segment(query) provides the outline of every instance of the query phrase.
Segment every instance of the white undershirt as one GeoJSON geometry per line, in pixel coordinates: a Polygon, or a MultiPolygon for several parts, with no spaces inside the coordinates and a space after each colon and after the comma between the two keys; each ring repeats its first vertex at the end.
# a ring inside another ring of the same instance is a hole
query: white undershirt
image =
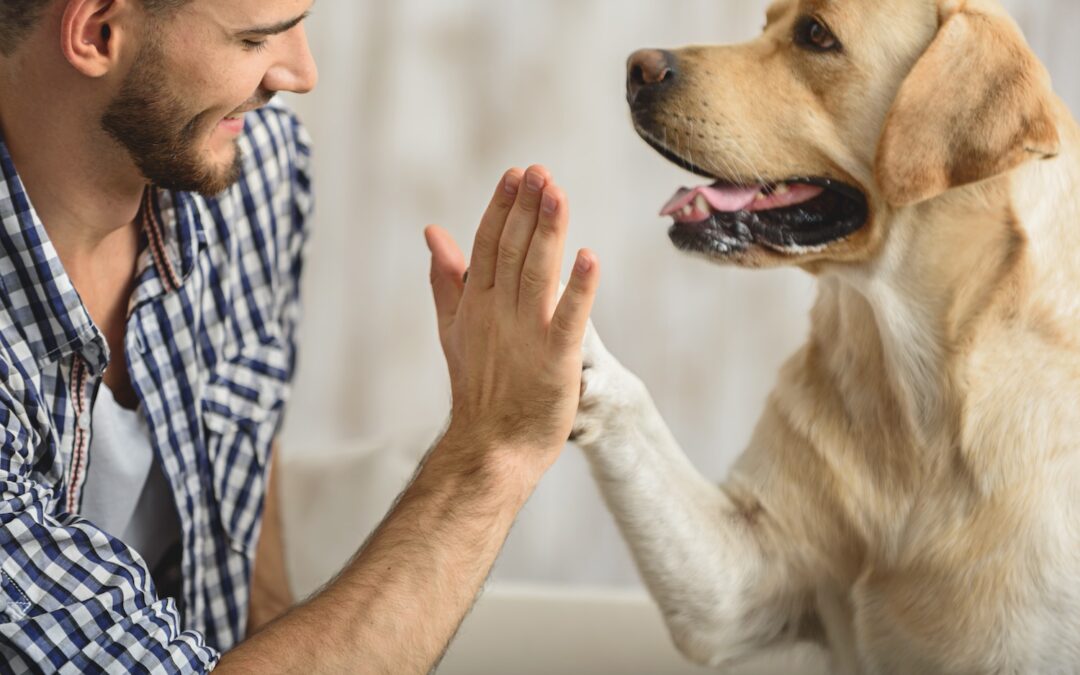
{"type": "Polygon", "coordinates": [[[125,543],[140,554],[153,571],[168,549],[179,541],[179,524],[171,489],[155,457],[148,425],[141,410],[131,411],[119,406],[110,388],[102,384],[94,402],[91,416],[92,430],[86,482],[83,489],[81,515],[102,530],[125,543]]]}

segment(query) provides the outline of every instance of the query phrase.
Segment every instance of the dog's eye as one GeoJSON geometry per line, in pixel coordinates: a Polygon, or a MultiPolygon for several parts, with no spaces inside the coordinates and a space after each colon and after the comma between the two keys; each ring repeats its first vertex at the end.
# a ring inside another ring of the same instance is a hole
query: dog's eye
{"type": "Polygon", "coordinates": [[[796,25],[794,39],[798,46],[814,51],[821,52],[838,51],[842,50],[842,45],[824,23],[813,17],[808,16],[801,19],[796,25]]]}

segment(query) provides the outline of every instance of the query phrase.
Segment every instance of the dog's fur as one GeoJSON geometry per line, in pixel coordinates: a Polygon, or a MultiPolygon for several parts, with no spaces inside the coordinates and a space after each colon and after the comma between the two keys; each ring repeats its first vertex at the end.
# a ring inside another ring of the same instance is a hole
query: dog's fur
{"type": "Polygon", "coordinates": [[[642,385],[589,335],[577,437],[679,648],[694,661],[721,667],[782,646],[819,643],[828,652],[833,673],[1080,673],[1080,176],[1078,128],[1014,24],[992,0],[779,0],[760,39],[736,47],[690,48],[676,52],[685,86],[664,103],[664,131],[672,150],[722,178],[771,177],[822,175],[863,189],[871,205],[870,221],[858,234],[821,249],[785,253],[758,247],[720,259],[747,266],[799,265],[817,277],[820,289],[808,344],[787,363],[748,448],[720,490],[698,474],[678,448],[642,385]],[[806,14],[820,15],[845,44],[843,54],[813,55],[792,44],[794,21],[806,14]]]}

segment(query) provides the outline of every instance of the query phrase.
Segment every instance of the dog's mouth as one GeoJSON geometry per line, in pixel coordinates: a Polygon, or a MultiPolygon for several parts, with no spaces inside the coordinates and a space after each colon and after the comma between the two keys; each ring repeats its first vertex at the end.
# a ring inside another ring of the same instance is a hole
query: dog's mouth
{"type": "MultiPolygon", "coordinates": [[[[773,182],[737,182],[719,180],[708,186],[680,189],[661,211],[661,215],[673,217],[675,223],[668,233],[677,247],[688,252],[723,256],[744,251],[756,244],[784,254],[796,255],[819,250],[848,237],[866,224],[869,212],[867,199],[859,189],[829,178],[796,176],[773,182]]],[[[669,159],[683,168],[710,178],[716,178],[663,148],[656,148],[669,159]]]]}

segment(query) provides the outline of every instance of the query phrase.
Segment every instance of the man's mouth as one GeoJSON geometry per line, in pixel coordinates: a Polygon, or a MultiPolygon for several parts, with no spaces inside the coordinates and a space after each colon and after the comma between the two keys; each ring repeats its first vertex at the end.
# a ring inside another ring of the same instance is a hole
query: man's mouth
{"type": "Polygon", "coordinates": [[[261,103],[257,105],[249,105],[233,112],[225,118],[227,119],[242,119],[245,114],[258,110],[265,107],[266,103],[261,103]]]}
{"type": "Polygon", "coordinates": [[[266,104],[257,106],[244,108],[234,112],[222,118],[219,125],[229,132],[235,134],[241,134],[245,125],[244,116],[248,113],[257,110],[266,104]]]}
{"type": "Polygon", "coordinates": [[[237,136],[243,133],[245,122],[242,115],[238,116],[226,116],[219,122],[218,127],[222,129],[228,134],[237,136]]]}
{"type": "Polygon", "coordinates": [[[235,111],[224,117],[222,121],[233,122],[242,121],[247,113],[251,112],[258,109],[263,106],[252,108],[247,108],[235,111]]]}
{"type": "Polygon", "coordinates": [[[265,95],[251,99],[241,108],[229,114],[222,119],[222,123],[231,126],[243,122],[244,116],[248,113],[258,110],[266,106],[272,99],[274,95],[265,95]]]}

